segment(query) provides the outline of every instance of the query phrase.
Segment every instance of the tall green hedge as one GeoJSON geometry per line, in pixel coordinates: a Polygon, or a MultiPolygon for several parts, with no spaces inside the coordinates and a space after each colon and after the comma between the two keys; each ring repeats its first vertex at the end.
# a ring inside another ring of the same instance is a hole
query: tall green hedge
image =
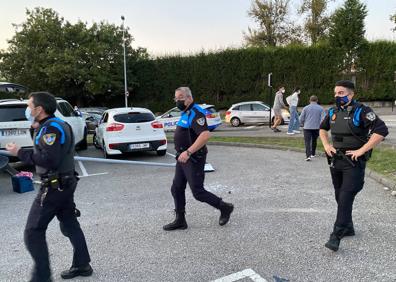
{"type": "MultiPolygon", "coordinates": [[[[133,91],[131,98],[134,104],[148,107],[154,111],[163,111],[173,105],[174,90],[180,86],[187,86],[191,88],[196,101],[214,104],[219,108],[227,108],[234,103],[246,100],[262,100],[270,104],[270,97],[269,90],[266,86],[268,73],[273,72],[273,84],[275,89],[278,85],[284,85],[287,90],[286,96],[297,86],[302,88],[302,101],[306,104],[310,95],[316,94],[322,103],[330,103],[333,99],[333,88],[334,82],[340,79],[351,78],[351,73],[344,73],[339,70],[342,55],[327,45],[310,47],[300,46],[291,46],[279,48],[253,48],[229,49],[219,52],[200,53],[195,55],[183,56],[177,55],[142,61],[132,67],[137,77],[138,85],[133,91]]],[[[379,41],[368,44],[364,50],[358,63],[357,83],[358,89],[358,97],[362,100],[390,100],[395,98],[395,85],[393,81],[393,73],[396,69],[396,43],[379,41]]]]}

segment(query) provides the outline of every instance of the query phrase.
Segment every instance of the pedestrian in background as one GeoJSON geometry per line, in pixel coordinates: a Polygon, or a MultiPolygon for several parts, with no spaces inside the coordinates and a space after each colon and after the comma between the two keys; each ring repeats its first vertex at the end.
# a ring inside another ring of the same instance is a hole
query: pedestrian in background
{"type": "Polygon", "coordinates": [[[281,87],[279,87],[277,93],[276,91],[274,102],[273,109],[275,117],[274,119],[274,123],[271,128],[274,132],[280,132],[282,131],[277,128],[281,123],[282,121],[282,109],[286,109],[287,108],[283,100],[283,94],[285,93],[285,89],[282,85],[281,87]]]}
{"type": "Polygon", "coordinates": [[[324,109],[318,104],[318,97],[314,95],[310,97],[310,104],[304,107],[300,117],[299,122],[303,127],[304,138],[306,151],[306,161],[310,161],[316,154],[317,140],[319,136],[319,132],[320,124],[323,119],[325,115],[324,109]]]}
{"type": "Polygon", "coordinates": [[[300,126],[298,111],[297,112],[297,108],[299,100],[299,96],[301,92],[300,88],[298,87],[294,89],[293,94],[287,97],[286,100],[289,106],[290,115],[290,119],[287,133],[288,135],[292,135],[298,133],[302,133],[298,130],[300,126]]]}

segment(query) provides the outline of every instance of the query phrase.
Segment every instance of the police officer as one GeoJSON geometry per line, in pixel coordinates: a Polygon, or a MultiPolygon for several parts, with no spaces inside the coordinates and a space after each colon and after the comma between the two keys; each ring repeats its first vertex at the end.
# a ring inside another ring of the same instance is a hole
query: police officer
{"type": "Polygon", "coordinates": [[[93,271],[90,265],[90,259],[84,235],[76,218],[79,214],[74,202],[74,194],[78,180],[74,165],[74,137],[70,126],[54,116],[57,105],[55,98],[51,94],[44,92],[37,92],[30,94],[26,111],[26,116],[32,123],[36,123],[37,127],[34,132],[33,141],[34,145],[33,149],[20,148],[13,143],[7,144],[6,149],[13,155],[19,157],[22,162],[36,166],[36,172],[40,177],[42,182],[40,190],[31,207],[24,233],[25,244],[33,259],[34,265],[31,281],[38,282],[51,281],[51,274],[46,236],[46,228],[56,215],[60,223],[61,232],[70,239],[73,249],[73,260],[71,268],[61,273],[61,278],[68,279],[78,276],[90,276],[93,271]]]}
{"type": "Polygon", "coordinates": [[[175,220],[169,224],[166,225],[162,228],[167,231],[187,228],[187,223],[185,219],[185,209],[186,201],[185,194],[186,184],[188,183],[192,191],[194,198],[201,202],[205,202],[214,207],[220,210],[220,215],[219,224],[224,225],[228,222],[231,214],[234,208],[232,204],[224,202],[217,196],[205,190],[203,185],[204,181],[204,168],[206,160],[207,150],[206,144],[210,136],[204,110],[193,102],[193,97],[191,91],[188,87],[181,87],[175,90],[175,101],[177,106],[182,112],[181,117],[177,124],[176,130],[174,134],[174,141],[177,159],[176,169],[171,191],[174,200],[176,216],[175,220]]]}
{"type": "Polygon", "coordinates": [[[354,236],[355,232],[352,217],[352,210],[354,199],[357,194],[363,187],[366,163],[368,160],[374,147],[381,142],[388,133],[388,129],[382,120],[375,114],[371,108],[359,103],[353,99],[355,90],[354,83],[347,80],[337,81],[334,91],[336,106],[329,109],[328,113],[322,122],[320,128],[320,137],[329,161],[331,175],[333,184],[335,191],[335,197],[337,204],[337,217],[329,241],[324,245],[331,250],[336,251],[339,249],[340,240],[346,236],[354,236]],[[329,141],[327,130],[331,130],[332,145],[329,141]]]}

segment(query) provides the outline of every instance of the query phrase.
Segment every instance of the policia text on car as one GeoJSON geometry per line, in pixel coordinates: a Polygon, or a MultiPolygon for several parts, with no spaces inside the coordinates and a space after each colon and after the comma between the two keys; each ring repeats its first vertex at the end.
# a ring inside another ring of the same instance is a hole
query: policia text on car
{"type": "Polygon", "coordinates": [[[336,83],[334,92],[336,101],[336,106],[329,109],[328,113],[321,124],[320,131],[320,136],[329,161],[331,175],[333,184],[335,191],[335,197],[337,204],[337,215],[333,230],[328,241],[325,246],[334,251],[338,250],[341,239],[346,236],[351,236],[355,235],[354,225],[352,219],[352,210],[355,197],[359,191],[363,189],[366,163],[370,157],[373,148],[383,140],[388,133],[388,129],[382,120],[368,107],[354,100],[355,87],[351,81],[343,80],[336,83]],[[331,134],[332,144],[329,143],[327,130],[331,130],[331,134]]]}
{"type": "Polygon", "coordinates": [[[194,198],[201,202],[205,202],[221,211],[219,222],[220,225],[226,225],[234,208],[233,205],[222,201],[222,199],[211,193],[206,190],[203,185],[205,176],[204,169],[206,160],[207,150],[206,144],[209,138],[210,134],[208,130],[207,123],[203,109],[194,103],[191,91],[188,87],[181,87],[175,90],[175,101],[178,108],[182,111],[182,115],[178,123],[174,136],[174,141],[177,159],[175,174],[171,190],[172,195],[174,199],[176,217],[174,221],[162,228],[167,231],[187,228],[187,223],[185,219],[185,211],[186,199],[185,194],[186,184],[188,183],[192,191],[194,198]]]}
{"type": "Polygon", "coordinates": [[[69,125],[54,116],[57,104],[55,99],[50,93],[39,92],[30,94],[26,116],[35,126],[33,137],[34,149],[21,149],[14,144],[7,144],[6,149],[25,163],[36,166],[36,172],[40,176],[42,183],[40,190],[32,205],[26,225],[24,237],[26,246],[34,261],[34,268],[31,281],[51,281],[51,273],[45,232],[49,224],[55,216],[59,219],[61,232],[69,238],[74,250],[72,268],[61,273],[62,278],[69,279],[78,276],[90,276],[92,272],[86,241],[77,219],[79,212],[76,208],[74,201],[74,194],[78,180],[74,165],[74,139],[72,131],[69,125]]]}

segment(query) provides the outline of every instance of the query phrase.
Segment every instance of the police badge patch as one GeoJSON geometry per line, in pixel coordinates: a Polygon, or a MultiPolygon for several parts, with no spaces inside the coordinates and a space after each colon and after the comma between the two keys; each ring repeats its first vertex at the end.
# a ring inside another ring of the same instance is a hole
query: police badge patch
{"type": "Polygon", "coordinates": [[[201,126],[203,126],[205,123],[205,118],[203,117],[198,119],[197,118],[197,123],[201,126]]]}
{"type": "Polygon", "coordinates": [[[43,139],[45,143],[46,144],[50,146],[54,144],[56,139],[56,134],[52,133],[50,134],[45,134],[43,137],[43,139]]]}
{"type": "Polygon", "coordinates": [[[370,112],[366,114],[366,119],[370,121],[374,121],[376,118],[376,116],[374,112],[370,112]]]}

